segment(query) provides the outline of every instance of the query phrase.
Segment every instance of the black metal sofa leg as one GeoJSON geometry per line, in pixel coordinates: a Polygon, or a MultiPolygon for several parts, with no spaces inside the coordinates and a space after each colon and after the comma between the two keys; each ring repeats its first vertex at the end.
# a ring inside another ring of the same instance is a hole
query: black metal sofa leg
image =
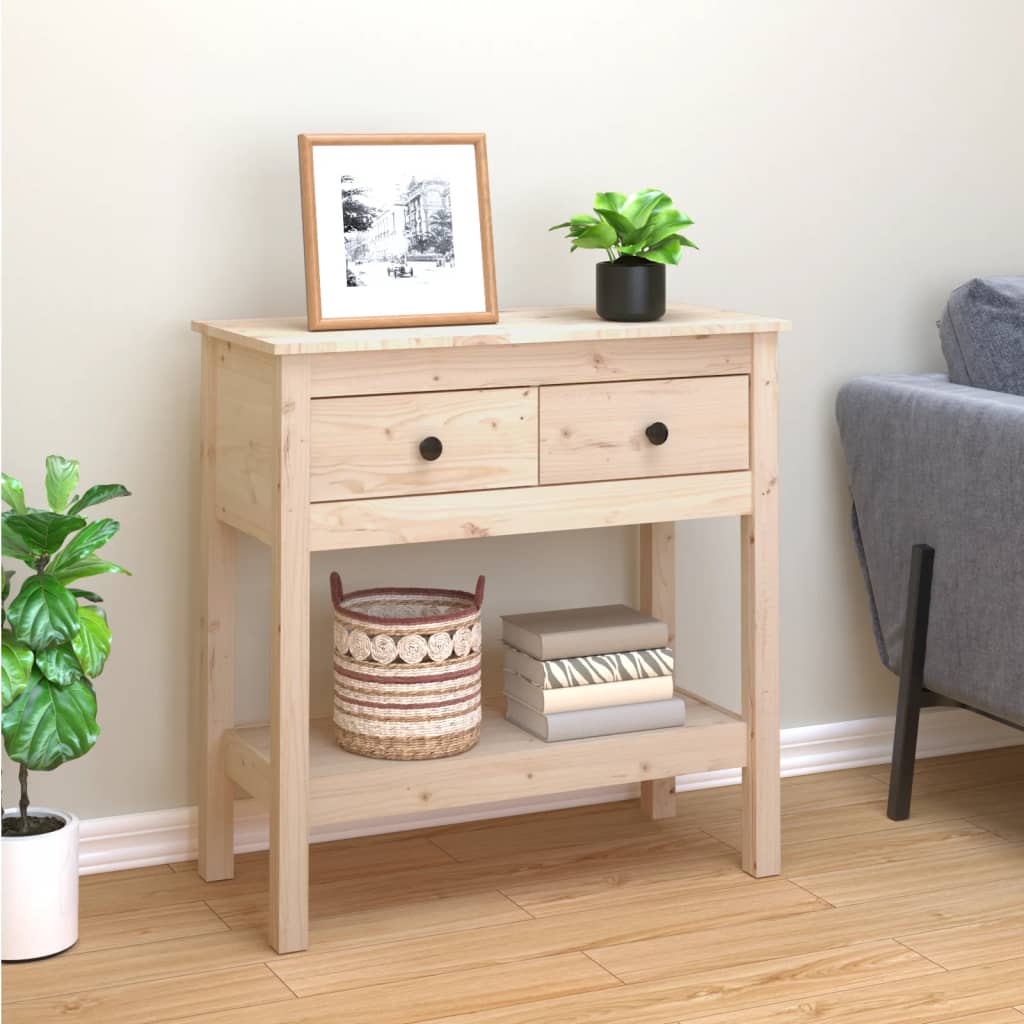
{"type": "Polygon", "coordinates": [[[924,687],[923,673],[925,661],[934,559],[934,549],[924,543],[913,546],[904,631],[904,644],[900,669],[899,688],[887,813],[890,820],[904,820],[909,818],[919,721],[924,687]]]}

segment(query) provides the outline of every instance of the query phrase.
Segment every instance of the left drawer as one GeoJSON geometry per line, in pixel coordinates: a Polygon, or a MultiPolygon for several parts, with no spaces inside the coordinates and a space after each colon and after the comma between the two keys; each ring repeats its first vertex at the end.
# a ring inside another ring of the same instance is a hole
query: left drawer
{"type": "Polygon", "coordinates": [[[310,432],[311,501],[325,501],[528,486],[538,483],[538,389],[521,387],[497,389],[319,399],[312,400],[310,432]]]}

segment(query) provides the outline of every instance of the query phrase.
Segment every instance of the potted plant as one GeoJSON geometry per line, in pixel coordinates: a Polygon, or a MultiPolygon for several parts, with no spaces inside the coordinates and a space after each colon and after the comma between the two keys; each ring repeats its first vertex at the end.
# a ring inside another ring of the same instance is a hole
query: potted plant
{"type": "Polygon", "coordinates": [[[120,484],[94,485],[78,496],[79,462],[52,455],[47,458],[45,485],[49,510],[27,508],[22,483],[3,473],[1,497],[10,510],[2,514],[2,556],[24,563],[32,571],[21,580],[17,594],[8,604],[15,572],[4,565],[2,591],[2,733],[7,755],[19,766],[20,800],[18,808],[5,809],[2,816],[2,959],[25,960],[62,952],[78,940],[78,818],[71,813],[29,805],[28,771],[49,771],[90,751],[99,735],[93,680],[102,672],[111,648],[111,633],[97,593],[69,585],[85,577],[127,571],[95,553],[118,532],[119,522],[106,517],[88,522],[82,513],[96,505],[130,493],[120,484]]]}
{"type": "Polygon", "coordinates": [[[665,313],[665,264],[678,265],[683,247],[698,248],[679,231],[693,223],[691,219],[674,208],[670,197],[659,189],[644,189],[627,196],[617,192],[597,192],[592,214],[577,215],[549,230],[567,228],[572,252],[579,248],[604,249],[610,258],[597,264],[596,283],[596,311],[601,318],[617,321],[651,321],[659,319],[665,313]]]}

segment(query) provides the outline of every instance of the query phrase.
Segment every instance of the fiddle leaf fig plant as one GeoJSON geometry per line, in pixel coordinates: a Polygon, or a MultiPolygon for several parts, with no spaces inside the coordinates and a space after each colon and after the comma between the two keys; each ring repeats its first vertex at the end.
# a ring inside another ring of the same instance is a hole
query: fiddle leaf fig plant
{"type": "Polygon", "coordinates": [[[617,192],[599,192],[594,196],[593,213],[573,216],[568,221],[552,226],[549,230],[568,228],[567,238],[571,240],[570,252],[580,248],[605,249],[610,261],[615,262],[627,257],[665,264],[678,264],[683,248],[699,248],[680,232],[694,222],[689,217],[674,208],[672,199],[660,189],[646,189],[627,195],[617,192]]]}
{"type": "Polygon", "coordinates": [[[87,521],[81,513],[95,505],[130,494],[122,484],[94,485],[78,496],[79,462],[53,454],[46,459],[45,486],[48,510],[27,507],[22,483],[3,473],[0,496],[9,509],[2,516],[3,591],[2,596],[2,733],[7,755],[18,764],[21,793],[18,818],[4,824],[4,833],[29,834],[28,771],[49,771],[90,751],[99,736],[94,679],[101,674],[111,649],[111,633],[99,593],[67,585],[80,579],[107,573],[128,573],[126,569],[95,554],[118,532],[119,523],[110,517],[87,521]],[[23,563],[29,570],[10,603],[15,570],[7,568],[6,559],[23,563]]]}

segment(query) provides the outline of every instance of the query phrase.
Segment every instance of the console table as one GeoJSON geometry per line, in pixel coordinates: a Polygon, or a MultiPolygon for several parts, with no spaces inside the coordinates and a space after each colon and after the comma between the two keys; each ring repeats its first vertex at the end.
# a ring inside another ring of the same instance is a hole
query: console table
{"type": "Polygon", "coordinates": [[[675,775],[743,767],[743,869],[758,877],[780,870],[778,668],[777,334],[790,326],[780,319],[676,305],[655,323],[610,323],[582,309],[507,309],[495,325],[309,333],[302,318],[194,322],[202,338],[202,651],[200,690],[203,756],[199,805],[199,873],[209,882],[233,875],[233,799],[235,782],[270,810],[270,944],[281,953],[308,945],[308,838],[311,825],[362,820],[640,781],[643,809],[654,818],[673,813],[675,775]],[[741,717],[690,696],[686,727],[546,744],[504,721],[496,709],[486,710],[480,744],[472,751],[443,761],[389,762],[359,757],[336,747],[330,721],[309,721],[310,554],[314,551],[633,524],[639,528],[641,607],[674,624],[674,524],[681,519],[740,516],[743,676],[741,717]],[[273,562],[270,723],[241,727],[234,721],[235,531],[266,543],[273,562]]]}

